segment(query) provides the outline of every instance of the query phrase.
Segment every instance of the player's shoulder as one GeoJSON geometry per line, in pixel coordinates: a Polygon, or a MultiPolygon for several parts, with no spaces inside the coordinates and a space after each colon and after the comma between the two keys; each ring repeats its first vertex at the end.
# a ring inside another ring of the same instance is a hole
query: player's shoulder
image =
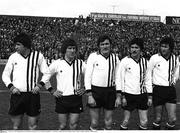
{"type": "Polygon", "coordinates": [[[92,60],[97,59],[99,55],[98,52],[93,52],[89,54],[88,59],[88,60],[92,60]]]}
{"type": "Polygon", "coordinates": [[[60,58],[55,60],[51,63],[57,64],[61,63],[60,64],[63,62],[65,62],[63,61],[65,60],[60,58]]]}
{"type": "Polygon", "coordinates": [[[155,53],[157,54],[153,54],[150,58],[150,60],[160,58],[161,57],[160,53],[155,53]]]}
{"type": "Polygon", "coordinates": [[[15,52],[13,53],[9,56],[9,59],[18,58],[19,54],[20,53],[15,52]]]}
{"type": "Polygon", "coordinates": [[[61,59],[57,59],[53,61],[50,65],[50,67],[54,67],[63,65],[63,60],[61,59]]]}
{"type": "Polygon", "coordinates": [[[92,52],[92,54],[91,52],[89,56],[98,56],[100,54],[97,52],[92,52]]]}
{"type": "Polygon", "coordinates": [[[125,62],[131,60],[131,57],[127,56],[126,56],[120,60],[122,61],[120,62],[125,62]]]}

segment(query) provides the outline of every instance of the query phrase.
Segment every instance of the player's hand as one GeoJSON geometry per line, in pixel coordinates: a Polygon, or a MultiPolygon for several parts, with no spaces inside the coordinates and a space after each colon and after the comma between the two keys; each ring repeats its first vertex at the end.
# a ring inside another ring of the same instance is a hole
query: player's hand
{"type": "Polygon", "coordinates": [[[115,107],[119,107],[121,104],[121,97],[119,96],[118,95],[115,101],[115,107]]]}
{"type": "Polygon", "coordinates": [[[85,89],[86,88],[82,87],[81,88],[76,90],[76,94],[80,96],[84,94],[85,93],[85,89]]]}
{"type": "Polygon", "coordinates": [[[20,94],[20,90],[17,88],[13,86],[10,88],[10,89],[13,95],[14,94],[18,94],[19,95],[20,94]],[[13,87],[13,88],[12,89],[12,87],[13,87]]]}
{"type": "Polygon", "coordinates": [[[148,100],[147,105],[150,106],[152,105],[152,96],[151,96],[147,98],[149,99],[148,100]]]}
{"type": "Polygon", "coordinates": [[[53,92],[53,96],[55,96],[57,98],[61,97],[63,93],[62,91],[56,90],[57,91],[53,92]]]}
{"type": "Polygon", "coordinates": [[[122,100],[122,106],[126,106],[127,105],[127,101],[125,97],[123,97],[122,100]]]}
{"type": "Polygon", "coordinates": [[[90,96],[88,96],[88,104],[93,107],[96,106],[96,102],[92,95],[90,96]]]}
{"type": "Polygon", "coordinates": [[[38,94],[40,90],[40,87],[39,86],[35,86],[35,88],[33,88],[31,92],[34,94],[38,94]]]}

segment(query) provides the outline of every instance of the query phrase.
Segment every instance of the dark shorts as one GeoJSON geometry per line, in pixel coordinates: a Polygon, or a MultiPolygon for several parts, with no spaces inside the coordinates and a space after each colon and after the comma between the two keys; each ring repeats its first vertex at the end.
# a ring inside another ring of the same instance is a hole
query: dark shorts
{"type": "Polygon", "coordinates": [[[155,85],[153,88],[153,106],[165,105],[163,104],[168,103],[172,103],[176,104],[176,91],[175,87],[171,86],[159,86],[155,85]]]}
{"type": "Polygon", "coordinates": [[[82,96],[72,95],[70,96],[63,96],[59,98],[54,99],[56,100],[56,103],[55,112],[63,114],[70,113],[79,113],[83,112],[83,109],[82,96]]]}
{"type": "Polygon", "coordinates": [[[10,103],[9,114],[15,116],[17,115],[21,115],[25,113],[29,116],[37,116],[39,115],[41,111],[40,108],[41,108],[40,103],[40,96],[39,92],[38,94],[33,94],[30,92],[21,92],[21,94],[20,95],[16,94],[12,94],[10,99],[10,103]]]}
{"type": "Polygon", "coordinates": [[[99,108],[103,107],[105,109],[109,110],[113,110],[115,108],[116,92],[115,87],[102,87],[92,86],[92,95],[96,102],[96,106],[91,107],[88,103],[87,106],[89,106],[91,108],[99,108]]]}
{"type": "Polygon", "coordinates": [[[127,101],[127,106],[121,107],[125,110],[132,111],[135,109],[146,110],[148,109],[147,101],[148,103],[148,98],[146,93],[141,94],[137,95],[135,95],[126,93],[124,94],[127,101]]]}

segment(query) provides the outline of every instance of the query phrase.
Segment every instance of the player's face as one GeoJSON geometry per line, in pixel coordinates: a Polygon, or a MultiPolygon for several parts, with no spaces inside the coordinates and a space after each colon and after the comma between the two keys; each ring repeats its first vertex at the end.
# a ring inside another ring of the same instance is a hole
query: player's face
{"type": "Polygon", "coordinates": [[[170,50],[169,44],[161,44],[160,49],[160,53],[161,51],[162,56],[166,56],[170,54],[171,51],[170,50]]]}
{"type": "Polygon", "coordinates": [[[99,46],[100,50],[100,53],[104,56],[108,56],[110,54],[111,46],[110,42],[107,38],[104,42],[100,42],[99,46]]]}
{"type": "Polygon", "coordinates": [[[76,47],[74,46],[68,46],[66,50],[65,56],[70,59],[74,58],[76,55],[76,47]]]}
{"type": "Polygon", "coordinates": [[[140,56],[141,52],[141,51],[140,47],[136,44],[132,44],[130,47],[130,53],[132,58],[135,57],[135,58],[139,56],[140,56]]]}
{"type": "Polygon", "coordinates": [[[26,49],[26,47],[23,47],[25,46],[21,44],[23,43],[17,42],[15,45],[15,47],[16,51],[20,54],[24,54],[26,49]]]}

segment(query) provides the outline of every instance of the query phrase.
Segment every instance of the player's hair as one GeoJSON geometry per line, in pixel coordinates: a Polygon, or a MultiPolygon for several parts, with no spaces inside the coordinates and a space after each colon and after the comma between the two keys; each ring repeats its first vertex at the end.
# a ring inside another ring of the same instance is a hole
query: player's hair
{"type": "Polygon", "coordinates": [[[111,45],[112,41],[108,35],[102,35],[98,38],[97,43],[98,48],[99,47],[100,43],[105,41],[106,39],[109,40],[109,41],[111,45]]]}
{"type": "Polygon", "coordinates": [[[23,46],[29,49],[31,49],[31,43],[32,43],[31,39],[29,35],[25,33],[21,33],[17,35],[14,39],[14,43],[18,43],[16,42],[22,43],[22,45],[25,45],[23,46]]]}
{"type": "Polygon", "coordinates": [[[77,50],[77,46],[76,42],[72,39],[70,38],[68,38],[62,42],[61,51],[62,54],[65,54],[66,52],[66,48],[67,50],[68,46],[75,46],[76,48],[76,52],[77,50]]]}
{"type": "Polygon", "coordinates": [[[129,47],[134,44],[138,45],[142,51],[144,49],[144,45],[143,47],[144,42],[142,38],[135,38],[131,40],[129,44],[129,47]]]}
{"type": "Polygon", "coordinates": [[[174,41],[172,37],[163,37],[161,41],[160,40],[160,45],[163,44],[169,44],[170,50],[173,51],[174,47],[174,41]]]}

